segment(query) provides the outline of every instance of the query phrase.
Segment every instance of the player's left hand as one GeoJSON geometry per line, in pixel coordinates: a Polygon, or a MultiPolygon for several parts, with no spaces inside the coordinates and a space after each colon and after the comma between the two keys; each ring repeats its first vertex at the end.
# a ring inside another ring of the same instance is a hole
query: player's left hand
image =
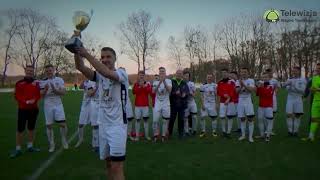
{"type": "Polygon", "coordinates": [[[78,47],[80,48],[75,48],[75,49],[77,53],[78,54],[82,57],[88,57],[90,55],[87,50],[83,47],[78,47]]]}

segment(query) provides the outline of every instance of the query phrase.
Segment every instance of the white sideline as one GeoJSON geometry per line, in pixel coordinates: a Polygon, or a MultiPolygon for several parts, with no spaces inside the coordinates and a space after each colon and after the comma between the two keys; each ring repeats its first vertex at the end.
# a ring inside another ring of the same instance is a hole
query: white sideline
{"type": "MultiPolygon", "coordinates": [[[[34,180],[38,179],[40,175],[41,175],[43,171],[47,169],[52,163],[62,152],[64,150],[62,146],[58,151],[55,151],[53,155],[43,163],[39,166],[39,168],[35,171],[34,172],[31,176],[26,179],[28,180],[34,180]]],[[[68,141],[69,145],[69,149],[71,147],[70,144],[71,140],[72,142],[73,140],[77,135],[78,134],[77,131],[71,136],[71,139],[70,137],[68,141]]]]}

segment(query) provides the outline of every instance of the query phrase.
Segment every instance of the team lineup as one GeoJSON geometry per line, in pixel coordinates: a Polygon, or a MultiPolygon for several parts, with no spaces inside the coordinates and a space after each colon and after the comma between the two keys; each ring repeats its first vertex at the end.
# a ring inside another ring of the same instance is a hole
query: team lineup
{"type": "MultiPolygon", "coordinates": [[[[191,81],[191,73],[187,70],[177,70],[174,78],[168,78],[164,67],[160,67],[152,82],[145,81],[145,71],[139,71],[137,80],[132,87],[132,93],[135,101],[131,103],[129,96],[129,83],[128,76],[124,68],[115,69],[116,53],[112,48],[106,47],[101,49],[101,61],[97,60],[87,52],[85,48],[78,48],[74,57],[76,68],[88,78],[79,86],[84,90],[79,119],[77,148],[82,144],[84,137],[84,126],[88,124],[92,125],[92,147],[99,155],[101,160],[106,160],[108,179],[124,179],[123,165],[126,155],[126,146],[127,138],[135,142],[143,138],[148,141],[159,142],[169,141],[173,133],[175,121],[178,120],[177,132],[179,138],[197,135],[201,138],[206,136],[231,138],[231,131],[240,132],[238,140],[243,141],[247,139],[250,143],[254,143],[255,139],[262,139],[267,142],[271,141],[271,136],[275,134],[273,126],[275,120],[275,113],[282,110],[277,108],[277,93],[280,88],[286,89],[288,93],[285,110],[287,117],[288,136],[298,136],[301,118],[304,113],[303,99],[309,91],[312,97],[309,137],[301,139],[307,141],[314,141],[317,128],[320,117],[320,64],[316,64],[316,73],[311,79],[301,78],[301,68],[296,66],[292,67],[293,76],[284,82],[280,82],[273,77],[272,69],[267,69],[258,80],[250,77],[248,67],[242,67],[239,72],[224,68],[220,70],[221,80],[215,81],[215,76],[212,72],[207,74],[205,83],[200,86],[198,92],[195,83],[191,81]],[[195,99],[196,93],[200,93],[200,106],[198,107],[195,99]],[[253,96],[257,96],[259,101],[257,109],[253,103],[253,96]],[[88,60],[95,70],[88,68],[84,63],[84,59],[88,60]],[[258,125],[258,135],[254,136],[254,122],[258,125]],[[210,117],[211,127],[208,129],[205,118],[210,117]],[[139,129],[143,121],[143,132],[139,129]],[[235,122],[237,129],[232,129],[235,122]],[[150,105],[152,109],[152,115],[149,110],[150,105]]],[[[49,152],[55,152],[55,143],[53,129],[53,123],[57,123],[60,129],[61,143],[64,149],[70,149],[67,139],[67,122],[61,98],[66,92],[63,79],[55,75],[54,66],[48,64],[45,68],[46,79],[40,81],[33,79],[34,68],[30,65],[25,68],[26,77],[16,83],[15,96],[19,105],[16,141],[16,150],[9,156],[13,158],[21,155],[22,134],[27,125],[28,133],[28,151],[35,152],[40,151],[33,146],[33,131],[35,127],[38,111],[37,103],[42,96],[44,103],[44,111],[49,152]]]]}

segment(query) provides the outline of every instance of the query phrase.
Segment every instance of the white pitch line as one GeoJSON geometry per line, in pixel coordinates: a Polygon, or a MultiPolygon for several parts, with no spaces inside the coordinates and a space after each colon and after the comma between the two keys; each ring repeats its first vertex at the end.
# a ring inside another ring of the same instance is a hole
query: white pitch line
{"type": "MultiPolygon", "coordinates": [[[[34,180],[38,179],[40,175],[41,175],[43,171],[47,169],[52,163],[62,152],[64,150],[62,146],[58,151],[57,151],[48,159],[43,163],[40,166],[31,176],[26,179],[29,180],[34,180]]],[[[72,146],[70,146],[70,142],[73,141],[73,140],[76,136],[78,134],[77,131],[71,136],[72,137],[68,140],[69,148],[72,146]]]]}

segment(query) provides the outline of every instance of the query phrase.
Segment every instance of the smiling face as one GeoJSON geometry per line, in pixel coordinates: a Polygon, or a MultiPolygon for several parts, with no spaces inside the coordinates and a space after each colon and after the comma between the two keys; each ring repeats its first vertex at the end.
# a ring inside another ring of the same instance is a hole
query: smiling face
{"type": "Polygon", "coordinates": [[[294,77],[299,77],[300,75],[300,69],[298,68],[293,68],[292,71],[294,77]]]}
{"type": "Polygon", "coordinates": [[[212,83],[213,81],[213,75],[211,74],[207,74],[207,75],[206,79],[208,84],[212,83]]]}
{"type": "Polygon", "coordinates": [[[101,50],[101,62],[105,65],[110,69],[114,69],[115,68],[115,64],[116,58],[115,56],[111,51],[107,50],[101,50]]]}
{"type": "Polygon", "coordinates": [[[34,76],[34,68],[31,66],[27,66],[25,69],[25,77],[29,78],[33,78],[34,76]]]}
{"type": "Polygon", "coordinates": [[[54,67],[50,66],[48,67],[46,67],[45,70],[46,77],[50,79],[51,78],[53,77],[55,72],[54,67]]]}

